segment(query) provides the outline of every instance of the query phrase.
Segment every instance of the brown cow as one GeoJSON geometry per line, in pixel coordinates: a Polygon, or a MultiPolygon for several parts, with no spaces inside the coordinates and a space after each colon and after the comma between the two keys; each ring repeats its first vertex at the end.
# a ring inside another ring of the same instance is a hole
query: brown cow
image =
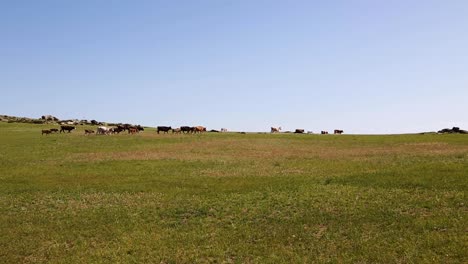
{"type": "Polygon", "coordinates": [[[195,133],[199,133],[206,132],[206,127],[200,126],[195,126],[197,127],[193,127],[193,132],[195,133]]]}
{"type": "Polygon", "coordinates": [[[134,127],[130,127],[128,130],[129,135],[130,134],[134,134],[139,132],[138,128],[134,127]]]}
{"type": "Polygon", "coordinates": [[[52,132],[49,130],[42,130],[42,134],[41,135],[45,134],[48,135],[52,132]]]}
{"type": "Polygon", "coordinates": [[[174,133],[179,134],[181,134],[182,131],[181,128],[176,128],[172,129],[172,131],[173,135],[174,133]]]}
{"type": "Polygon", "coordinates": [[[53,128],[49,129],[51,133],[57,133],[60,131],[56,128],[53,128]]]}
{"type": "Polygon", "coordinates": [[[89,135],[95,133],[95,132],[96,131],[92,130],[85,129],[85,135],[89,135]]]}

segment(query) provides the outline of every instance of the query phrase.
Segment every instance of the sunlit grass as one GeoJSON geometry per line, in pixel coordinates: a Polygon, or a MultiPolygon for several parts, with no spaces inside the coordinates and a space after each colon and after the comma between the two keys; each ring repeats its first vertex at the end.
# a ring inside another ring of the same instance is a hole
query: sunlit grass
{"type": "Polygon", "coordinates": [[[383,263],[407,262],[466,263],[468,238],[466,193],[468,189],[468,135],[397,135],[379,136],[209,133],[200,135],[159,135],[151,128],[138,135],[85,136],[83,126],[69,134],[41,135],[41,130],[50,126],[0,123],[0,263],[58,262],[63,263],[117,262],[154,263],[185,263],[218,262],[235,263],[373,262],[383,263]]]}

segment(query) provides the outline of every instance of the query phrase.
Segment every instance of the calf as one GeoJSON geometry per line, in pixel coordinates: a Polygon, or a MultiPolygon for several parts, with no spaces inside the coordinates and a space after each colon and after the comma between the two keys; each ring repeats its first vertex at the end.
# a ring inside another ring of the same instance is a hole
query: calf
{"type": "Polygon", "coordinates": [[[42,130],[42,134],[41,135],[45,134],[48,135],[52,132],[49,130],[42,130]]]}
{"type": "Polygon", "coordinates": [[[304,133],[304,129],[296,129],[294,133],[304,133]]]}
{"type": "Polygon", "coordinates": [[[49,131],[53,133],[57,133],[60,131],[58,129],[54,128],[48,130],[51,130],[49,131]]]}
{"type": "Polygon", "coordinates": [[[180,134],[182,132],[181,128],[174,128],[176,129],[172,129],[172,133],[175,134],[173,133],[180,134]]]}
{"type": "Polygon", "coordinates": [[[328,131],[321,131],[321,134],[328,134],[328,131]]]}
{"type": "Polygon", "coordinates": [[[96,131],[92,130],[85,129],[85,135],[89,135],[95,133],[95,132],[96,131]]]}
{"type": "Polygon", "coordinates": [[[128,133],[130,134],[139,133],[140,129],[139,131],[138,127],[134,126],[130,126],[129,128],[128,126],[128,133]]]}

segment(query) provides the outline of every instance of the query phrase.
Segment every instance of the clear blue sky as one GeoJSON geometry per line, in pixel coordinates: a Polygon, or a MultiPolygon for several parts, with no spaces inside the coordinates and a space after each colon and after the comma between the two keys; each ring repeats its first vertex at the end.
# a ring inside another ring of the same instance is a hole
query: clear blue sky
{"type": "Polygon", "coordinates": [[[211,129],[226,128],[239,131],[269,131],[270,126],[282,126],[285,131],[300,128],[313,131],[342,129],[349,133],[393,133],[431,131],[456,125],[468,130],[468,0],[363,1],[353,0],[331,1],[258,1],[254,0],[170,1],[32,1],[15,0],[0,2],[0,114],[34,117],[51,114],[63,119],[74,118],[150,125],[204,125],[211,129]]]}

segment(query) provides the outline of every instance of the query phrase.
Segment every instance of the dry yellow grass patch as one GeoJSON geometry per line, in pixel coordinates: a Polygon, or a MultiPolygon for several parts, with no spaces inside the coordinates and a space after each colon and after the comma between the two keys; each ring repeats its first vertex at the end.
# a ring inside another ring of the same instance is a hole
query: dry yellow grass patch
{"type": "Polygon", "coordinates": [[[96,161],[121,160],[160,160],[169,159],[195,161],[202,160],[230,161],[291,159],[308,159],[312,158],[333,160],[334,159],[356,159],[360,160],[385,155],[396,155],[400,156],[409,155],[445,155],[460,154],[464,155],[468,153],[468,146],[459,146],[449,145],[445,143],[407,143],[383,147],[339,146],[331,146],[322,144],[290,142],[292,144],[278,144],[273,140],[259,140],[255,141],[239,140],[215,140],[195,142],[167,144],[156,147],[149,147],[143,150],[77,153],[72,155],[71,159],[79,162],[96,161]]]}

